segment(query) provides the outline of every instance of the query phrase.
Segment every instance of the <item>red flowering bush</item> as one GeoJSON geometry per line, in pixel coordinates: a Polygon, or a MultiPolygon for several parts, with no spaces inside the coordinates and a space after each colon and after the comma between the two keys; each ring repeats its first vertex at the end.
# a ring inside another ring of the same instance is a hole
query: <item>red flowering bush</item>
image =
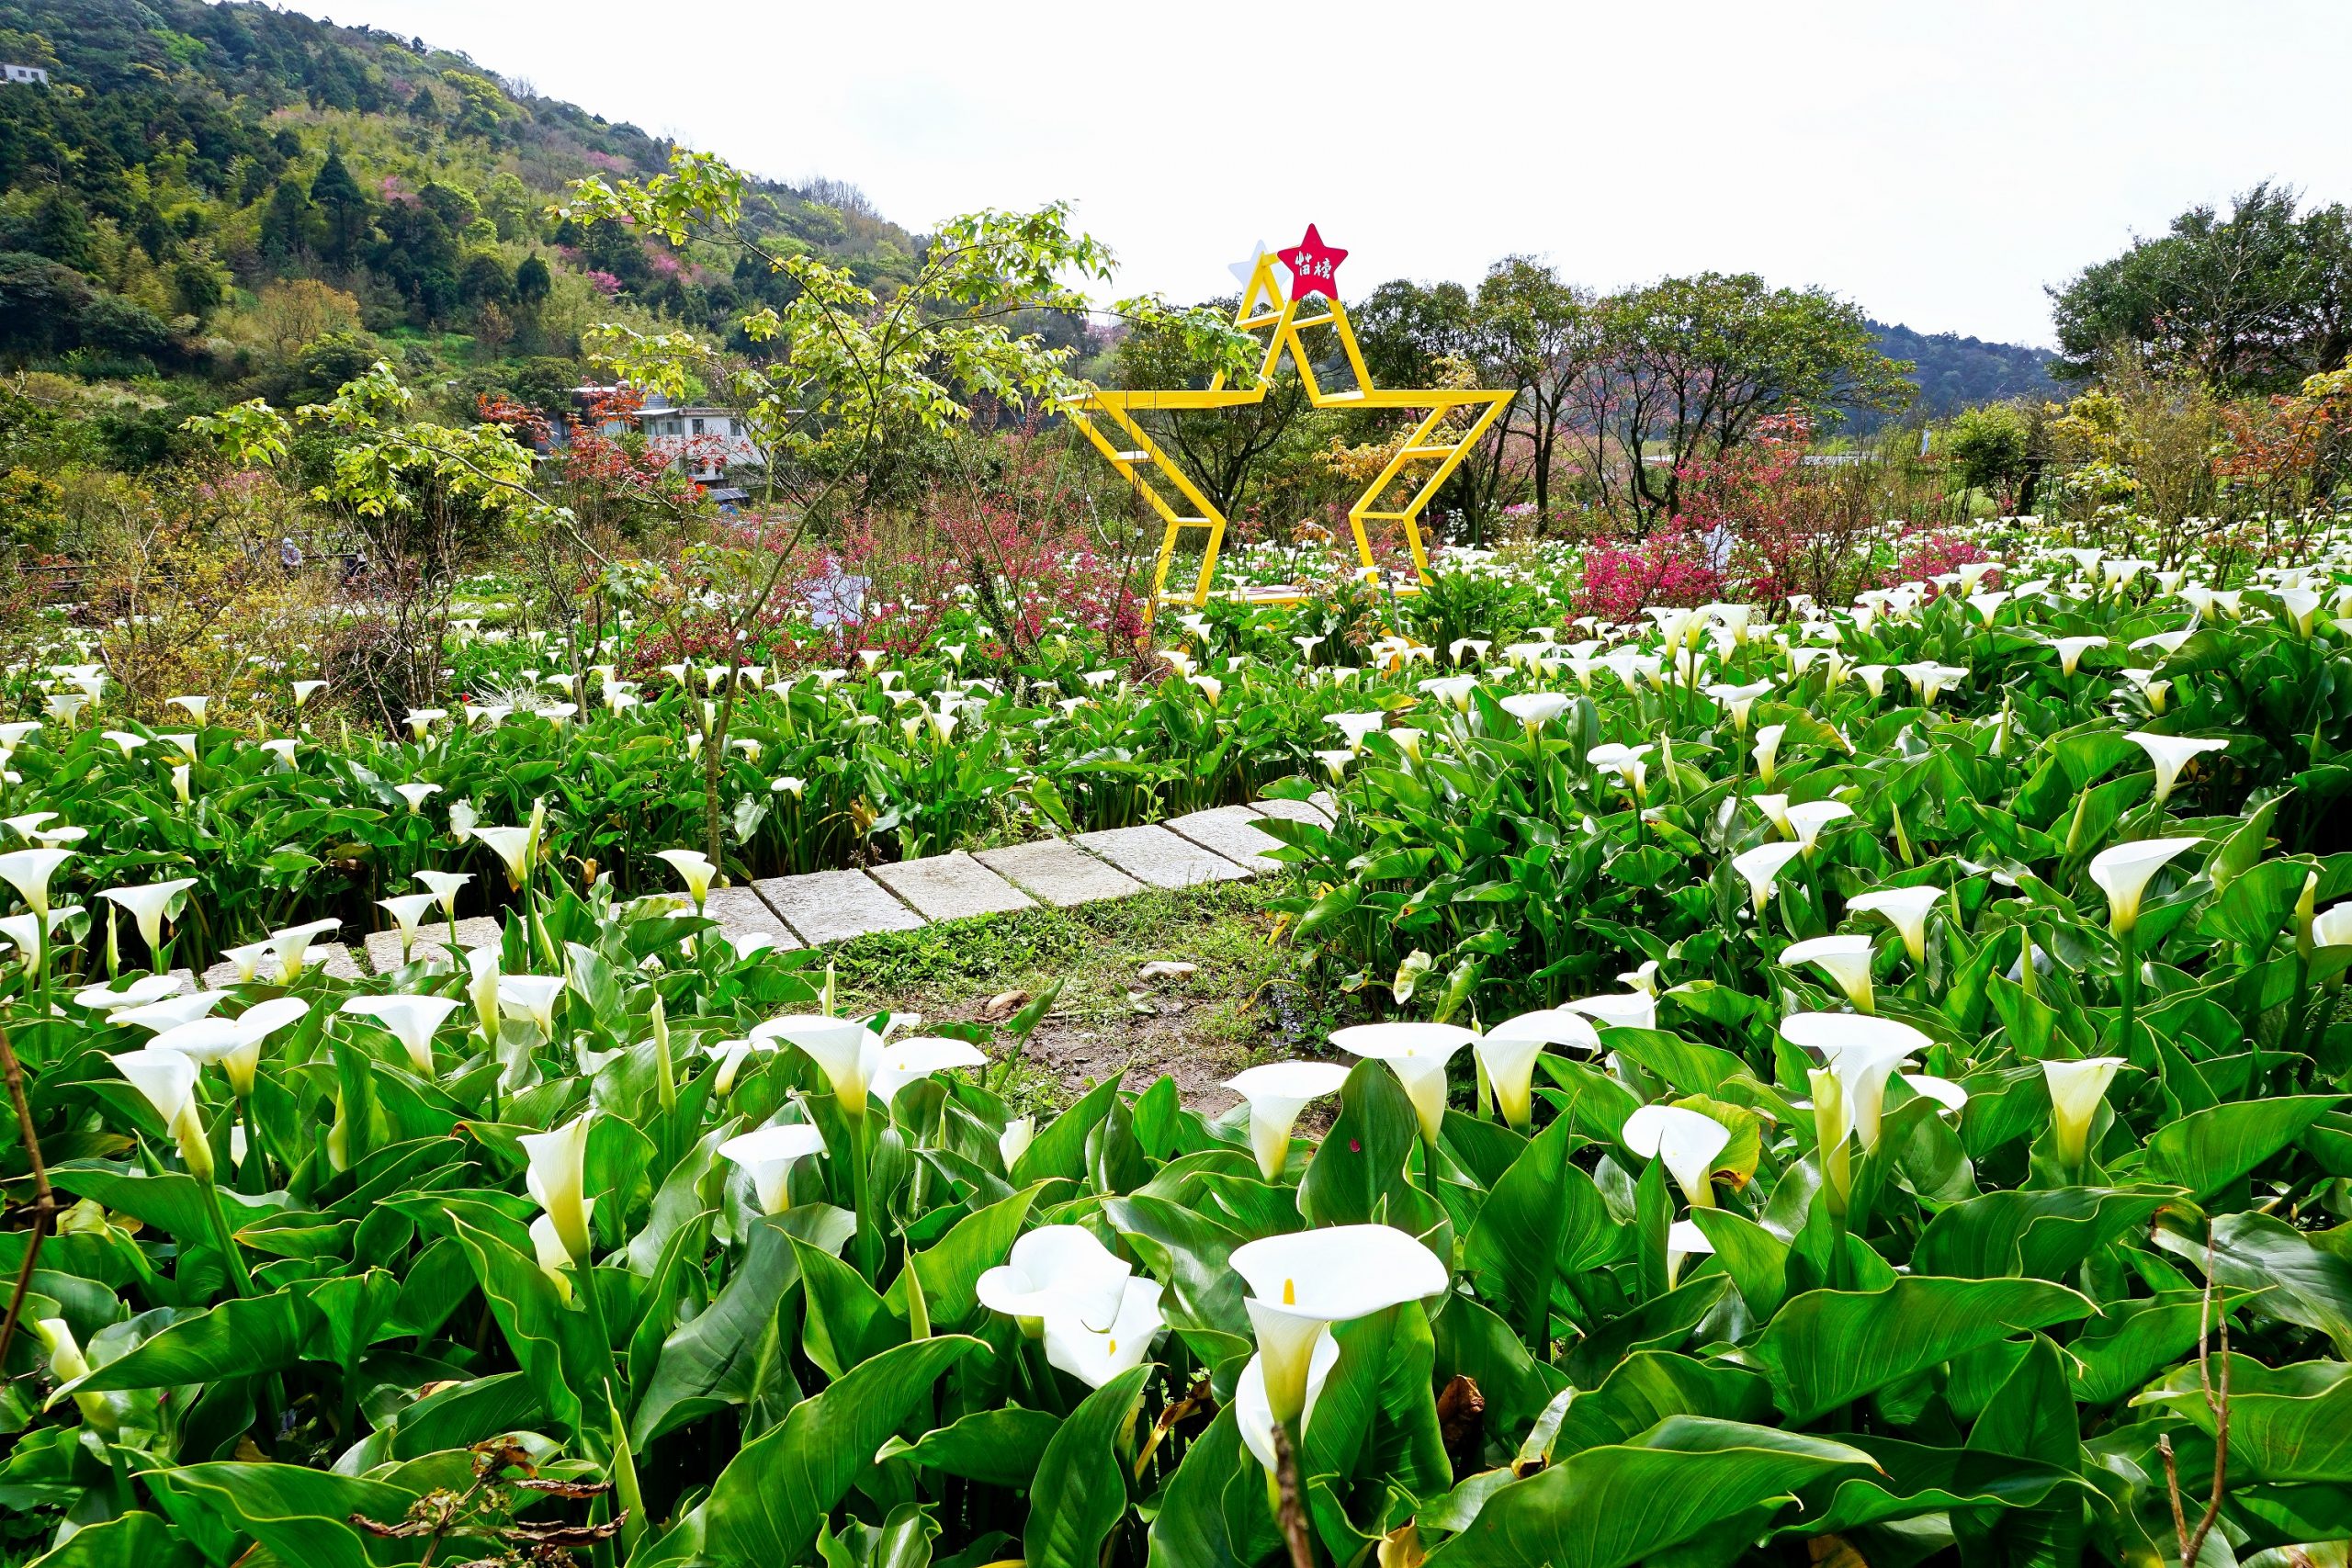
{"type": "Polygon", "coordinates": [[[1886,575],[1885,582],[1928,581],[1963,564],[1988,558],[1987,552],[1973,542],[1938,530],[1909,530],[1897,539],[1898,560],[1892,573],[1886,575]]]}
{"type": "Polygon", "coordinates": [[[1615,621],[1632,620],[1647,604],[1696,605],[1722,598],[1724,581],[1712,556],[1706,537],[1677,525],[1664,525],[1639,541],[1596,540],[1584,553],[1581,591],[1576,601],[1577,612],[1615,621]]]}

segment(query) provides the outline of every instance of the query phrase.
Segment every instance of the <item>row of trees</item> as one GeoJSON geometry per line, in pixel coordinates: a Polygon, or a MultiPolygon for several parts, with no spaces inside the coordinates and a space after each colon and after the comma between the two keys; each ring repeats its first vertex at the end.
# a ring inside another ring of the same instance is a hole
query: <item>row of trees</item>
{"type": "MultiPolygon", "coordinates": [[[[1603,510],[1643,529],[1680,511],[1682,476],[1695,457],[1740,446],[1766,418],[1802,409],[1826,422],[1847,411],[1898,411],[1911,400],[1910,364],[1887,358],[1860,309],[1818,288],[1773,288],[1754,274],[1696,274],[1601,296],[1571,282],[1537,258],[1512,255],[1496,264],[1475,288],[1398,280],[1383,285],[1350,314],[1369,370],[1383,387],[1433,387],[1472,380],[1517,393],[1498,432],[1451,482],[1446,504],[1476,523],[1523,490],[1544,528],[1565,504],[1603,510]]],[[[1282,487],[1278,468],[1291,432],[1312,413],[1287,366],[1265,403],[1239,420],[1225,412],[1160,416],[1171,442],[1228,515],[1250,512],[1282,487]]],[[[1168,385],[1192,369],[1166,344],[1140,332],[1125,337],[1107,373],[1130,386],[1168,385]]],[[[1366,415],[1330,416],[1330,438],[1344,445],[1375,438],[1366,415]]],[[[1326,381],[1346,374],[1334,349],[1326,381]]]]}

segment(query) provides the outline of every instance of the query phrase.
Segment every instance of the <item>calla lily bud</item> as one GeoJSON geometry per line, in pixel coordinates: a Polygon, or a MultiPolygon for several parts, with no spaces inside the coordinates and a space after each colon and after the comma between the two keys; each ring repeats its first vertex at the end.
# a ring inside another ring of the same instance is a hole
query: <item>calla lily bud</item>
{"type": "Polygon", "coordinates": [[[1825,1187],[1835,1213],[1843,1213],[1851,1185],[1850,1146],[1851,1123],[1845,1101],[1844,1088],[1838,1075],[1829,1068],[1808,1068],[1807,1078],[1812,1096],[1817,1145],[1825,1187]]]}
{"type": "Polygon", "coordinates": [[[656,1051],[657,1088],[661,1104],[665,1111],[676,1109],[676,1079],[665,1006],[658,992],[651,1000],[650,1010],[650,1030],[656,1051]]]}

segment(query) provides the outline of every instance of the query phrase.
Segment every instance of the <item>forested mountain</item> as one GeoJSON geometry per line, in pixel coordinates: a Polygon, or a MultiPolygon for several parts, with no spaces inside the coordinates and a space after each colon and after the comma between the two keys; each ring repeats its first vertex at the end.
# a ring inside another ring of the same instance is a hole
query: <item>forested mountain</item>
{"type": "MultiPolygon", "coordinates": [[[[461,55],[372,29],[344,28],[259,5],[185,0],[0,0],[0,61],[46,69],[50,83],[0,85],[0,359],[107,378],[167,377],[174,398],[307,394],[384,352],[458,404],[495,387],[541,401],[578,378],[578,332],[593,319],[659,318],[719,333],[750,299],[774,296],[785,281],[763,268],[680,254],[615,226],[555,222],[545,209],[566,181],[598,172],[640,175],[666,164],[669,144],[633,127],[528,93],[461,55]]],[[[843,186],[811,193],[763,184],[751,198],[759,220],[782,247],[815,249],[878,281],[909,269],[917,242],[843,186]]]]}
{"type": "MultiPolygon", "coordinates": [[[[2047,369],[2054,352],[2011,344],[1990,342],[1950,333],[1921,333],[1906,326],[1871,321],[1867,323],[1879,337],[1881,352],[1892,359],[1913,362],[1917,367],[1908,378],[1919,388],[1919,398],[1905,416],[1940,418],[1972,404],[2024,397],[2059,397],[2062,391],[2047,369]]],[[[1867,422],[1858,418],[1849,428],[1869,428],[1867,422]]]]}

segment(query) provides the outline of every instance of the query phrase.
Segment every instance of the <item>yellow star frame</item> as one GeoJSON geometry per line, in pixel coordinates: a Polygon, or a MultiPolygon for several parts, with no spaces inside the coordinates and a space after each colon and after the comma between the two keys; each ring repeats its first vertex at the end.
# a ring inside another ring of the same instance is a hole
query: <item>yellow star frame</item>
{"type": "MultiPolygon", "coordinates": [[[[1430,574],[1418,519],[1439,488],[1511,402],[1513,392],[1481,389],[1384,389],[1375,388],[1345,311],[1336,296],[1328,298],[1326,313],[1302,317],[1302,299],[1285,296],[1277,282],[1275,254],[1259,254],[1236,311],[1234,326],[1253,335],[1271,329],[1255,387],[1228,390],[1221,374],[1203,389],[1089,390],[1066,400],[1064,412],[1167,525],[1145,614],[1148,622],[1160,604],[1206,605],[1227,520],[1139,424],[1137,412],[1217,410],[1260,402],[1266,397],[1282,355],[1287,350],[1315,408],[1428,410],[1348,513],[1363,581],[1383,581],[1365,526],[1368,522],[1401,523],[1415,567],[1411,581],[1394,576],[1385,585],[1395,594],[1417,593],[1430,574]],[[1300,334],[1324,324],[1333,328],[1356,383],[1354,389],[1328,391],[1320,386],[1300,334]],[[1179,543],[1187,530],[1205,530],[1203,558],[1191,591],[1169,592],[1168,580],[1179,543]],[[1458,440],[1441,437],[1440,428],[1455,410],[1478,411],[1458,440]],[[1409,492],[1396,510],[1372,510],[1408,470],[1409,492]],[[1102,428],[1106,421],[1130,445],[1124,445],[1102,428]]],[[[1227,598],[1252,604],[1296,604],[1307,595],[1295,585],[1228,591],[1227,598]]]]}

